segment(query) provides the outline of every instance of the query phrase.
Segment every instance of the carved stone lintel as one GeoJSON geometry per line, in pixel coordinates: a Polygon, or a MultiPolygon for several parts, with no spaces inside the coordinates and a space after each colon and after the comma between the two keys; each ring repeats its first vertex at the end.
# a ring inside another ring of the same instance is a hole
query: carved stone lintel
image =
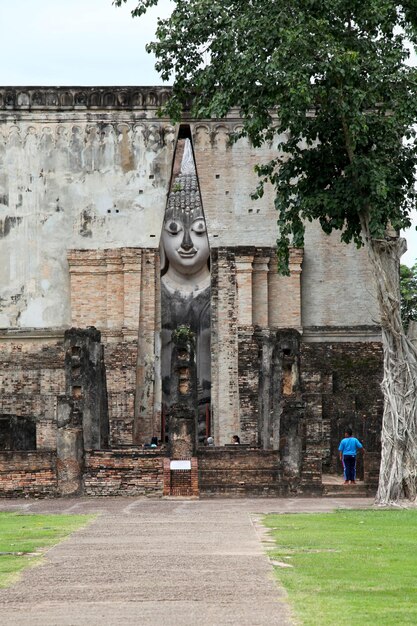
{"type": "Polygon", "coordinates": [[[171,88],[167,87],[158,88],[150,87],[84,87],[80,88],[72,87],[2,87],[0,91],[0,109],[13,110],[19,109],[24,110],[32,109],[36,110],[43,109],[57,110],[112,109],[131,110],[140,109],[159,109],[171,94],[171,88]]]}

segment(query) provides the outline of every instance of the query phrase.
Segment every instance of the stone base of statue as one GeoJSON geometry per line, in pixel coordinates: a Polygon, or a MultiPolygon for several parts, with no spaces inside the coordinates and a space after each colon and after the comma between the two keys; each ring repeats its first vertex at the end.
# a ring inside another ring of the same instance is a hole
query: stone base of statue
{"type": "Polygon", "coordinates": [[[181,326],[172,334],[174,346],[171,365],[171,373],[175,398],[170,408],[168,417],[169,431],[169,451],[172,459],[189,459],[195,454],[196,446],[197,400],[197,389],[194,344],[194,336],[189,327],[181,326]]]}
{"type": "Polygon", "coordinates": [[[170,412],[170,455],[171,459],[189,459],[195,454],[196,438],[196,412],[194,408],[190,408],[186,403],[180,402],[173,405],[170,412]]]}

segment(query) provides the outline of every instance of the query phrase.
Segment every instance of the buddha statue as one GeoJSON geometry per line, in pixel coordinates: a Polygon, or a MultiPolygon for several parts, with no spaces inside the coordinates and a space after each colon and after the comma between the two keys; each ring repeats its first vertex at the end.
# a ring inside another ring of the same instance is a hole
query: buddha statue
{"type": "Polygon", "coordinates": [[[201,201],[190,139],[181,140],[184,144],[184,151],[179,175],[174,179],[170,192],[161,235],[161,362],[163,411],[168,412],[171,402],[171,361],[173,344],[171,338],[172,333],[179,325],[188,325],[196,336],[196,359],[199,409],[198,438],[201,442],[208,435],[206,426],[210,400],[211,375],[210,368],[210,274],[209,263],[210,253],[205,221],[201,201]]]}

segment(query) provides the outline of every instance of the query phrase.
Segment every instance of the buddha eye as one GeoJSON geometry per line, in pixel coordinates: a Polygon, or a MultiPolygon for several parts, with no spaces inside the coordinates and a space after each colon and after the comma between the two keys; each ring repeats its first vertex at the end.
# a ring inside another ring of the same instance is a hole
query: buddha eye
{"type": "Polygon", "coordinates": [[[204,219],[200,218],[196,220],[195,220],[192,225],[192,230],[198,235],[202,235],[206,232],[206,228],[205,224],[204,219]]]}
{"type": "Polygon", "coordinates": [[[165,223],[165,230],[172,235],[175,235],[179,233],[182,229],[182,228],[181,224],[175,221],[172,220],[165,223]]]}

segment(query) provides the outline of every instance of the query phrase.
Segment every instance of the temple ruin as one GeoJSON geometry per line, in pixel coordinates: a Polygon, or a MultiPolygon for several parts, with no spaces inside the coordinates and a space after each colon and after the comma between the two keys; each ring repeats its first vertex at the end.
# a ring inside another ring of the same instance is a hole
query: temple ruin
{"type": "Polygon", "coordinates": [[[287,495],[324,493],[324,478],[341,472],[336,445],[349,425],[369,452],[357,468],[365,491],[372,494],[377,480],[383,403],[381,392],[382,354],[377,304],[366,252],[340,243],[337,232],[327,237],[316,223],[308,224],[304,249],[291,248],[289,277],[278,275],[276,257],[277,218],[272,187],[259,201],[250,199],[258,181],[253,167],[276,156],[275,142],[255,149],[247,139],[229,140],[243,125],[237,110],[222,120],[195,120],[186,116],[177,127],[157,113],[170,94],[167,88],[1,88],[0,94],[0,495],[287,495]],[[231,445],[234,434],[239,436],[241,445],[231,445]]]}

